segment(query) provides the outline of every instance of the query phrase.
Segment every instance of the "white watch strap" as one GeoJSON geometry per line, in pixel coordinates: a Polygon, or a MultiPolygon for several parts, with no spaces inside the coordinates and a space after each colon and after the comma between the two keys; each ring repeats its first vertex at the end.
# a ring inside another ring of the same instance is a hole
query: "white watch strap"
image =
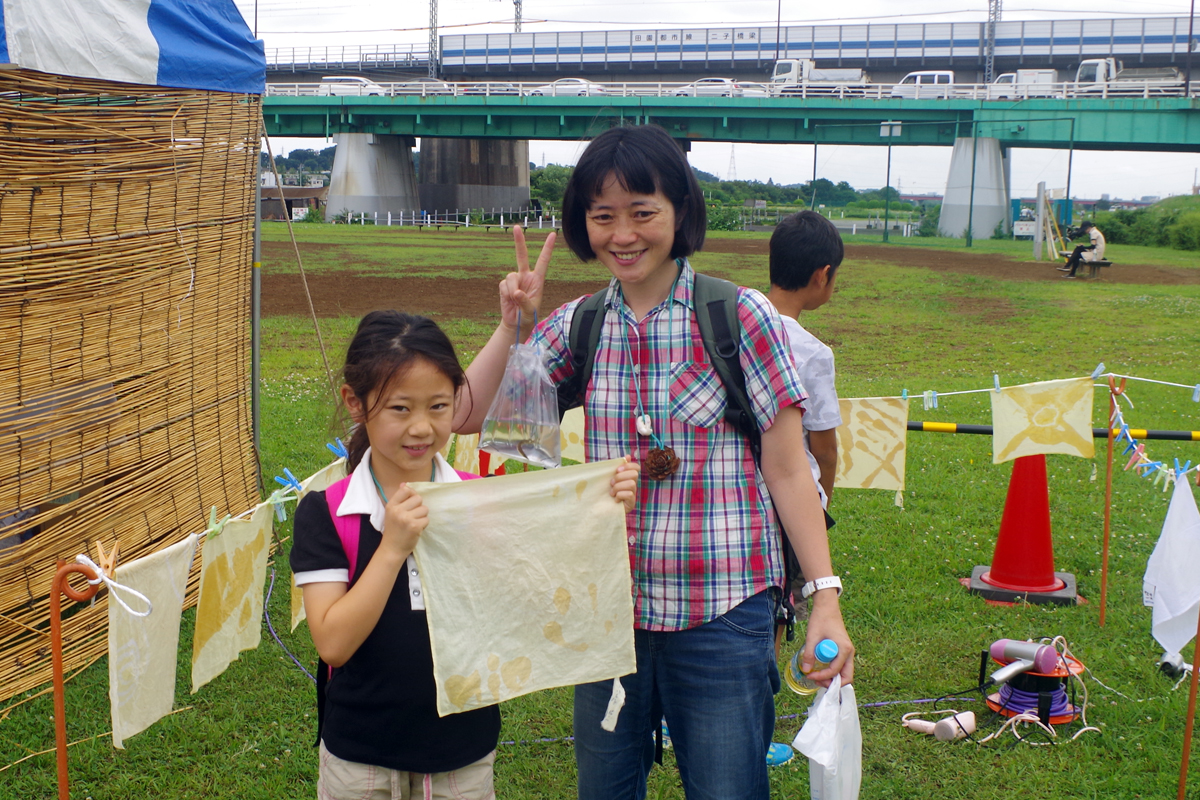
{"type": "Polygon", "coordinates": [[[802,599],[806,599],[819,590],[831,588],[836,589],[839,597],[843,590],[842,583],[839,577],[835,576],[829,576],[812,580],[805,584],[801,590],[801,595],[802,599]]]}

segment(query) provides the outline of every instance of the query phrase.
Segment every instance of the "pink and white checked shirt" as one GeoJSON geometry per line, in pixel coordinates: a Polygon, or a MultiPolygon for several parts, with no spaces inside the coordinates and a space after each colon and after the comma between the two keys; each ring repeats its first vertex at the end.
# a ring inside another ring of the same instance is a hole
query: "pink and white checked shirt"
{"type": "MultiPolygon", "coordinates": [[[[641,478],[637,505],[627,518],[637,628],[656,631],[682,630],[702,625],[770,586],[782,586],[784,571],[779,528],[767,489],[745,439],[725,421],[726,393],[705,349],[693,309],[694,272],[685,260],[673,294],[638,322],[625,303],[615,278],[608,288],[608,300],[590,385],[585,395],[587,460],[604,460],[629,454],[642,462],[653,443],[636,432],[637,390],[659,436],[682,460],[678,472],[663,481],[641,478]]],[[[789,354],[786,336],[778,312],[760,292],[738,288],[738,313],[741,329],[740,359],[759,430],[768,430],[782,405],[798,405],[806,396],[789,354]]],[[[580,299],[560,307],[536,328],[531,341],[544,347],[551,379],[559,384],[573,373],[568,346],[571,321],[580,299]]]]}

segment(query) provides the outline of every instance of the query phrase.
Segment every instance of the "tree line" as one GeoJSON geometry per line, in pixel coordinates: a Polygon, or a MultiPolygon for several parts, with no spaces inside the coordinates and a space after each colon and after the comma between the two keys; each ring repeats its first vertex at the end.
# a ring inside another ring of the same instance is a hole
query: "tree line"
{"type": "MultiPolygon", "coordinates": [[[[693,171],[701,185],[707,202],[740,206],[747,200],[764,200],[770,205],[813,205],[813,193],[816,192],[816,204],[831,207],[843,207],[851,204],[876,205],[882,206],[888,197],[894,203],[899,200],[899,192],[890,186],[884,189],[857,190],[845,181],[836,183],[824,178],[799,184],[777,185],[770,179],[765,183],[758,181],[725,181],[712,174],[693,167],[693,171]]],[[[558,205],[562,200],[562,195],[573,168],[554,164],[538,167],[530,166],[530,194],[547,204],[558,205]]]]}

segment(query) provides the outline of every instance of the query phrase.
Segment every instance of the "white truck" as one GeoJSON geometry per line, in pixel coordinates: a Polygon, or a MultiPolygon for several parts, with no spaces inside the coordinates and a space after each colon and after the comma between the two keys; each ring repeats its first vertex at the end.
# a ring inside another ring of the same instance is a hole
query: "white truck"
{"type": "Polygon", "coordinates": [[[1184,79],[1177,67],[1123,68],[1123,63],[1113,57],[1098,59],[1089,59],[1081,62],[1074,80],[1067,88],[1070,95],[1096,95],[1159,96],[1182,95],[1184,87],[1184,79]]]}
{"type": "Polygon", "coordinates": [[[844,93],[850,90],[856,93],[863,93],[872,79],[863,69],[849,68],[818,68],[812,59],[782,59],[776,62],[770,85],[771,95],[786,96],[817,94],[844,93]]]}
{"type": "Polygon", "coordinates": [[[987,99],[1021,99],[1039,97],[1052,97],[1062,94],[1061,87],[1057,86],[1057,72],[1052,69],[1019,69],[1014,72],[1004,73],[998,76],[988,87],[987,99]]]}

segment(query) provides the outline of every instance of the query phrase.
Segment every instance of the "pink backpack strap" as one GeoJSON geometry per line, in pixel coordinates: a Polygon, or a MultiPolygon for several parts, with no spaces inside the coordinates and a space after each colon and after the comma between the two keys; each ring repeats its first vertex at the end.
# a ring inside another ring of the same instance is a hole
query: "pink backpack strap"
{"type": "Polygon", "coordinates": [[[350,475],[331,485],[325,490],[325,494],[331,517],[349,563],[348,576],[348,582],[353,580],[356,573],[356,565],[359,546],[360,527],[361,523],[359,515],[338,516],[337,512],[347,492],[350,480],[350,475]]]}
{"type": "Polygon", "coordinates": [[[462,480],[467,480],[480,479],[482,476],[467,472],[461,471],[456,469],[455,472],[462,480]]]}

